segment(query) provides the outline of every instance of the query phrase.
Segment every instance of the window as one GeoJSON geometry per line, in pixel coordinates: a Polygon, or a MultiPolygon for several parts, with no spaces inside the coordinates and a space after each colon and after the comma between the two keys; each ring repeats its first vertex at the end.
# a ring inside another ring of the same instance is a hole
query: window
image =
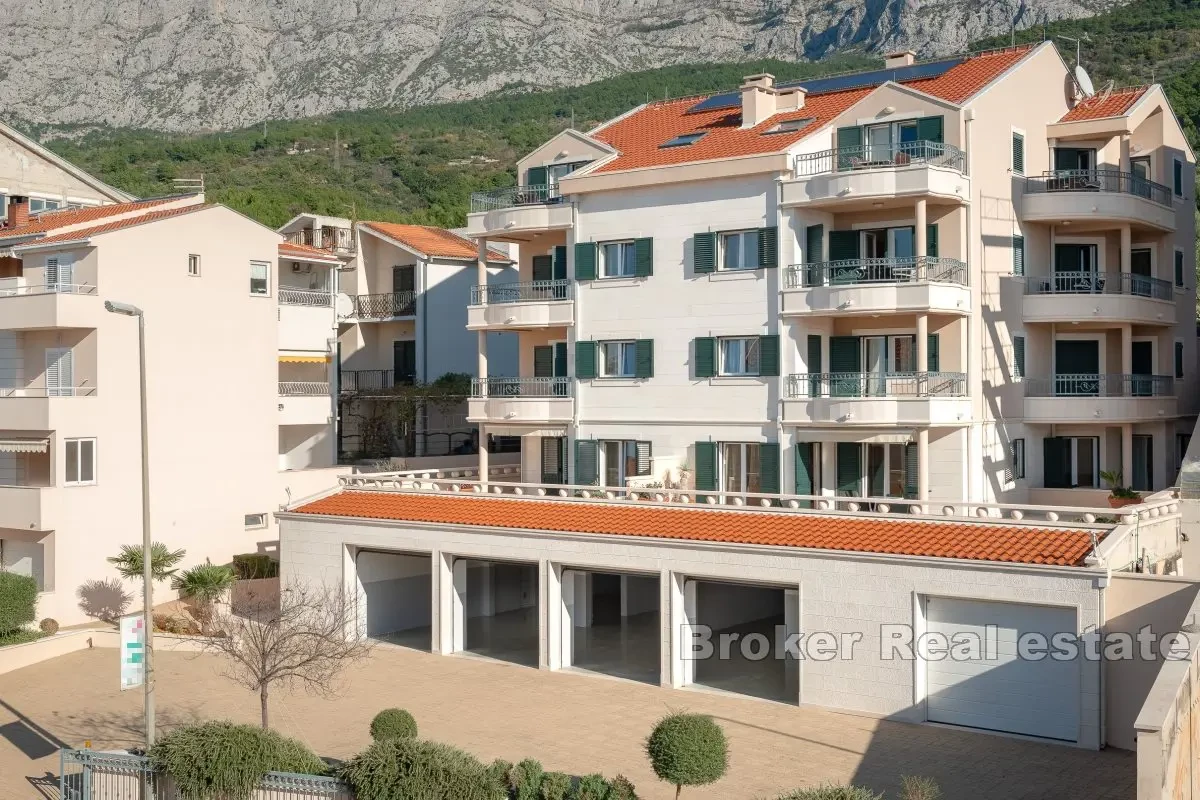
{"type": "Polygon", "coordinates": [[[764,135],[794,132],[800,130],[813,122],[815,118],[803,118],[799,119],[784,120],[764,132],[764,135]]]}
{"type": "Polygon", "coordinates": [[[600,244],[601,266],[601,275],[606,278],[617,277],[630,277],[635,275],[635,243],[631,240],[619,242],[609,242],[600,244]]]}
{"type": "Polygon", "coordinates": [[[1023,438],[1013,439],[1010,445],[1010,456],[1009,481],[1025,478],[1025,441],[1023,438]]]}
{"type": "Polygon", "coordinates": [[[636,372],[636,346],[634,341],[600,342],[601,354],[601,377],[634,377],[636,372]]]}
{"type": "Polygon", "coordinates": [[[721,268],[727,270],[756,269],[760,266],[759,261],[759,233],[756,229],[738,232],[722,233],[720,239],[722,252],[721,263],[721,268]]]}
{"type": "Polygon", "coordinates": [[[1183,162],[1176,158],[1173,163],[1173,191],[1175,196],[1179,197],[1183,197],[1183,162]]]}
{"type": "Polygon", "coordinates": [[[90,485],[96,483],[96,439],[65,439],[65,485],[71,486],[90,485]]]}
{"type": "Polygon", "coordinates": [[[603,478],[602,486],[624,486],[627,479],[651,474],[650,443],[644,441],[618,440],[616,441],[600,441],[597,448],[601,461],[600,467],[603,478]]]}
{"type": "Polygon", "coordinates": [[[267,525],[267,514],[263,513],[258,513],[254,514],[246,514],[244,517],[244,526],[247,530],[252,529],[265,528],[267,525]]]}
{"type": "Polygon", "coordinates": [[[1045,488],[1097,488],[1099,484],[1099,472],[1098,461],[1099,439],[1095,437],[1048,437],[1043,440],[1044,454],[1043,463],[1045,488]]]}
{"type": "Polygon", "coordinates": [[[1025,137],[1022,133],[1013,132],[1012,137],[1012,171],[1017,174],[1024,174],[1025,165],[1024,162],[1024,151],[1025,137]]]}
{"type": "Polygon", "coordinates": [[[250,264],[250,294],[264,296],[269,294],[269,272],[270,266],[268,262],[252,261],[250,264]]]}
{"type": "Polygon", "coordinates": [[[1174,252],[1174,285],[1181,288],[1184,286],[1185,264],[1184,251],[1177,249],[1174,252]]]}
{"type": "Polygon", "coordinates": [[[721,456],[722,462],[720,466],[721,490],[726,492],[741,493],[758,493],[762,491],[761,472],[761,451],[762,445],[754,443],[722,443],[721,448],[721,456]]]}
{"type": "Polygon", "coordinates": [[[1024,378],[1026,373],[1025,358],[1025,336],[1014,336],[1013,341],[1013,378],[1024,378]]]}
{"type": "Polygon", "coordinates": [[[1015,234],[1012,238],[1012,254],[1013,258],[1012,269],[1013,276],[1024,276],[1025,248],[1024,236],[1015,234]]]}
{"type": "Polygon", "coordinates": [[[1190,446],[1191,434],[1187,433],[1177,433],[1175,437],[1176,446],[1175,455],[1175,470],[1177,471],[1181,468],[1189,447],[1190,446]]]}
{"type": "Polygon", "coordinates": [[[748,376],[758,375],[760,371],[760,358],[759,337],[741,337],[737,338],[723,338],[719,340],[720,354],[720,375],[735,376],[743,375],[748,376]]]}
{"type": "Polygon", "coordinates": [[[1175,378],[1180,379],[1184,377],[1184,343],[1181,341],[1176,341],[1174,347],[1174,372],[1175,378]]]}
{"type": "Polygon", "coordinates": [[[696,132],[679,135],[664,143],[659,147],[666,148],[677,147],[690,145],[702,139],[706,134],[706,132],[696,132]]]}
{"type": "Polygon", "coordinates": [[[198,277],[200,274],[200,256],[195,254],[188,255],[188,276],[198,277]]]}
{"type": "Polygon", "coordinates": [[[29,213],[36,213],[57,210],[63,207],[63,203],[58,200],[54,200],[35,198],[29,198],[29,213]]]}

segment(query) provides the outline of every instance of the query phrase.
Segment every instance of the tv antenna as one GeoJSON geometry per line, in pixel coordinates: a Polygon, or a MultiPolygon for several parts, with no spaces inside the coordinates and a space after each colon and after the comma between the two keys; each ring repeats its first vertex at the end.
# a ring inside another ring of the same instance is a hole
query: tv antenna
{"type": "Polygon", "coordinates": [[[1076,43],[1075,44],[1076,53],[1075,64],[1077,68],[1081,65],[1081,43],[1084,41],[1090,42],[1091,40],[1086,32],[1080,34],[1079,38],[1062,35],[1059,35],[1057,38],[1076,43]]]}

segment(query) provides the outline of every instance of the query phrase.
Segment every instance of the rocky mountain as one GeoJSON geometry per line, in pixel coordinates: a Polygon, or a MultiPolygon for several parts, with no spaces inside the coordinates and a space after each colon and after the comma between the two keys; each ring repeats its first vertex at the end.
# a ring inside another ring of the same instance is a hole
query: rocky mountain
{"type": "Polygon", "coordinates": [[[518,91],[578,84],[621,73],[664,65],[759,58],[816,59],[841,49],[884,50],[906,45],[925,56],[957,51],[978,38],[1041,25],[1045,20],[1093,15],[1119,4],[1111,0],[389,0],[0,0],[0,114],[31,123],[102,123],[180,131],[238,128],[265,118],[300,117],[344,109],[413,105],[438,100],[464,99],[503,89],[518,91]]]}

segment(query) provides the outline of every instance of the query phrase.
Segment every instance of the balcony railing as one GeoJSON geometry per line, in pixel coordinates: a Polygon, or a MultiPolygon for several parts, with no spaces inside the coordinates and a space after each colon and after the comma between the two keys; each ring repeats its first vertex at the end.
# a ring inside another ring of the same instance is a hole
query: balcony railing
{"type": "Polygon", "coordinates": [[[476,285],[471,288],[470,305],[480,305],[485,299],[487,304],[568,300],[573,298],[573,282],[565,279],[557,279],[483,286],[476,285]]]}
{"type": "Polygon", "coordinates": [[[908,166],[915,164],[950,168],[961,173],[965,171],[965,154],[957,147],[946,143],[922,140],[884,145],[867,145],[837,148],[810,154],[797,155],[795,161],[795,172],[797,176],[817,175],[826,173],[908,166]]]}
{"type": "Polygon", "coordinates": [[[398,386],[412,385],[416,379],[414,374],[401,374],[398,379],[393,370],[344,370],[339,373],[340,391],[347,393],[357,393],[375,391],[386,391],[398,386]]]}
{"type": "Polygon", "coordinates": [[[965,263],[957,259],[926,256],[924,257],[851,259],[791,265],[786,272],[786,288],[806,288],[831,285],[880,284],[938,282],[968,286],[968,272],[965,263]]]}
{"type": "Polygon", "coordinates": [[[354,296],[352,316],[359,319],[385,319],[403,316],[416,315],[416,298],[417,294],[414,290],[390,293],[359,295],[354,296]]]}
{"type": "Polygon", "coordinates": [[[1170,281],[1129,273],[1104,273],[1081,271],[1056,272],[1048,276],[1026,276],[1025,294],[1114,294],[1147,297],[1154,299],[1169,301],[1173,299],[1173,286],[1170,281]]]}
{"type": "Polygon", "coordinates": [[[470,211],[472,213],[483,212],[528,205],[559,203],[563,200],[557,184],[533,185],[516,186],[484,192],[472,193],[470,211]]]}
{"type": "Polygon", "coordinates": [[[278,294],[279,304],[284,305],[319,307],[332,307],[333,299],[332,293],[328,292],[283,287],[279,288],[278,294]]]}
{"type": "Polygon", "coordinates": [[[94,396],[97,392],[96,386],[83,386],[69,387],[0,387],[0,398],[39,397],[77,397],[94,396]]]}
{"type": "Polygon", "coordinates": [[[0,297],[6,297],[51,294],[66,294],[95,295],[97,291],[97,286],[93,284],[69,284],[63,283],[28,285],[6,285],[0,280],[0,297]]]}
{"type": "Polygon", "coordinates": [[[504,378],[497,377],[484,379],[472,379],[471,396],[477,398],[532,397],[537,398],[572,397],[572,380],[567,377],[504,378]]]}
{"type": "Polygon", "coordinates": [[[1174,397],[1174,380],[1172,376],[1153,375],[1104,374],[1075,373],[1041,378],[1023,378],[1025,397],[1174,397]]]}
{"type": "Polygon", "coordinates": [[[1026,177],[1025,187],[1026,193],[1063,192],[1110,192],[1131,194],[1168,207],[1172,207],[1172,193],[1169,187],[1130,173],[1111,169],[1093,169],[1089,170],[1056,170],[1044,172],[1039,176],[1026,177]]]}
{"type": "Polygon", "coordinates": [[[902,372],[890,373],[837,372],[833,373],[807,373],[788,375],[787,396],[794,398],[843,397],[913,398],[936,397],[960,397],[966,395],[966,374],[956,372],[902,372]]]}
{"type": "Polygon", "coordinates": [[[294,381],[279,381],[278,388],[279,396],[297,397],[310,396],[328,396],[330,392],[330,385],[326,382],[294,381]]]}

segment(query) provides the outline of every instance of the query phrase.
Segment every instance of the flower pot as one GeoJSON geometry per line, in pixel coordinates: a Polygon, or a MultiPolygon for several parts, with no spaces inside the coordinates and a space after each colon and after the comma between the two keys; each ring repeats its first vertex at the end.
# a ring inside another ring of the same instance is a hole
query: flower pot
{"type": "Polygon", "coordinates": [[[1118,509],[1127,506],[1140,504],[1142,500],[1141,496],[1131,497],[1116,497],[1109,495],[1108,502],[1111,508],[1118,509]]]}

